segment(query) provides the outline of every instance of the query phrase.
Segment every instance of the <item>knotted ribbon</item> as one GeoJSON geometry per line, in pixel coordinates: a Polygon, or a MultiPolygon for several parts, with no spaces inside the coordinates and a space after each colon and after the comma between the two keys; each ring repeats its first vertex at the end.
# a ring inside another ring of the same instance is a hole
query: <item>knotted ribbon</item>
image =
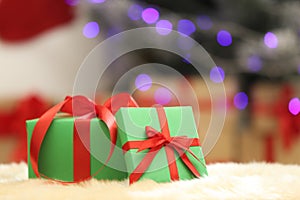
{"type": "MultiPolygon", "coordinates": [[[[121,93],[112,97],[105,102],[104,105],[98,105],[83,96],[76,96],[72,97],[68,96],[61,102],[51,108],[42,115],[37,122],[33,130],[30,148],[30,158],[33,170],[37,177],[48,177],[40,173],[38,168],[39,154],[42,143],[53,120],[58,112],[66,113],[76,117],[74,124],[74,172],[74,181],[69,183],[74,183],[89,179],[92,177],[90,171],[90,134],[90,120],[95,117],[104,122],[108,128],[111,142],[110,152],[105,162],[106,165],[113,153],[117,139],[117,127],[114,115],[117,110],[121,107],[138,107],[137,103],[133,99],[128,93],[121,93]]],[[[95,173],[99,173],[99,170],[95,173]]]]}
{"type": "Polygon", "coordinates": [[[137,153],[143,150],[149,149],[142,161],[139,164],[132,172],[129,177],[130,184],[131,184],[139,180],[140,178],[148,168],[159,151],[164,147],[167,156],[168,164],[170,175],[172,181],[179,180],[179,176],[175,156],[175,152],[177,152],[180,158],[187,167],[193,174],[196,177],[200,177],[200,174],[194,165],[190,160],[186,154],[186,152],[190,153],[196,160],[203,164],[199,159],[189,148],[193,146],[200,146],[200,142],[198,138],[189,138],[186,136],[175,136],[171,137],[165,112],[163,107],[156,107],[156,109],[158,116],[161,129],[161,132],[160,132],[149,126],[145,127],[146,134],[148,138],[142,141],[129,141],[124,144],[122,148],[125,153],[131,149],[138,149],[137,153]]]}

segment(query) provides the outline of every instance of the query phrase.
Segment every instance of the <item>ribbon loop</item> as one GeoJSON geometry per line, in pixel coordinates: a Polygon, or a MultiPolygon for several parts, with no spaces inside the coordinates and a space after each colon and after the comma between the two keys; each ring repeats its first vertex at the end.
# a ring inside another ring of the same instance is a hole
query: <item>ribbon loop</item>
{"type": "MultiPolygon", "coordinates": [[[[89,99],[83,96],[72,96],[74,97],[67,96],[64,101],[61,102],[51,108],[42,115],[37,122],[34,128],[32,135],[30,146],[30,159],[32,166],[34,172],[37,177],[47,177],[40,173],[38,169],[39,154],[42,143],[51,124],[53,120],[58,112],[63,112],[79,118],[75,119],[74,126],[74,131],[78,132],[76,137],[79,137],[79,140],[84,140],[88,145],[83,144],[87,149],[88,153],[90,151],[89,147],[89,142],[83,137],[85,134],[89,134],[88,126],[84,126],[84,130],[76,126],[78,120],[86,119],[90,121],[92,118],[96,117],[103,121],[106,125],[109,131],[111,142],[111,148],[108,156],[104,164],[105,165],[110,159],[113,153],[116,144],[117,138],[117,125],[115,120],[114,113],[121,107],[128,106],[133,107],[138,107],[137,103],[134,100],[129,94],[125,93],[121,93],[112,97],[105,102],[103,106],[102,105],[98,105],[89,99]],[[112,107],[112,103],[115,103],[114,107],[112,107]],[[78,128],[82,131],[77,131],[78,128]]],[[[68,183],[74,183],[85,180],[90,179],[91,175],[90,174],[86,177],[76,176],[76,180],[68,183]]],[[[84,163],[76,162],[80,165],[90,165],[90,163],[84,163]]],[[[81,168],[83,169],[89,168],[85,166],[81,168]]],[[[77,171],[81,173],[79,168],[77,171]]]]}
{"type": "Polygon", "coordinates": [[[166,152],[170,174],[172,180],[179,180],[179,178],[174,151],[178,154],[180,158],[187,167],[196,177],[200,177],[200,174],[196,168],[190,160],[186,154],[187,152],[193,156],[198,162],[201,162],[199,158],[189,149],[192,146],[200,146],[199,138],[189,138],[186,136],[177,136],[171,137],[170,132],[168,126],[166,115],[164,111],[163,107],[156,107],[156,109],[160,123],[162,132],[160,132],[149,126],[145,126],[145,131],[148,138],[142,141],[129,141],[123,145],[123,149],[125,152],[129,150],[134,148],[139,150],[137,152],[147,149],[149,149],[145,156],[138,166],[134,169],[130,176],[130,183],[133,183],[140,179],[140,178],[150,165],[152,161],[158,152],[164,147],[166,152]]]}

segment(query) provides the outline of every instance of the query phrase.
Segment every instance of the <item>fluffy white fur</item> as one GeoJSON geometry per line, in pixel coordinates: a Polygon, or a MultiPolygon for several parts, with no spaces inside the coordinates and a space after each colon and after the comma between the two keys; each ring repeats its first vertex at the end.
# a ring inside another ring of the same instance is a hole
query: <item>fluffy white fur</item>
{"type": "Polygon", "coordinates": [[[27,167],[25,163],[18,164],[0,165],[0,199],[76,199],[135,199],[139,200],[144,199],[173,199],[171,200],[184,199],[299,199],[300,195],[300,167],[295,165],[268,164],[262,163],[239,164],[233,163],[208,165],[209,176],[204,178],[187,181],[181,181],[170,183],[159,184],[150,180],[143,181],[136,183],[129,187],[126,181],[122,182],[93,180],[78,184],[68,185],[63,185],[50,182],[46,180],[27,180],[27,167]]]}

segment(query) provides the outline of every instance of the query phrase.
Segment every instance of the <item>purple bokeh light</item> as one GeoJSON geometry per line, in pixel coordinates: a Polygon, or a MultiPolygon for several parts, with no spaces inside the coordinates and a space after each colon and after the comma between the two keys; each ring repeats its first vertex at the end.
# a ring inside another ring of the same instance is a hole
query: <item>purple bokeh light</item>
{"type": "Polygon", "coordinates": [[[171,101],[172,97],[172,95],[170,91],[166,88],[160,87],[162,88],[159,88],[155,91],[154,98],[156,102],[157,103],[161,105],[165,105],[169,103],[171,101]]]}
{"type": "Polygon", "coordinates": [[[296,98],[292,98],[289,103],[288,108],[291,114],[296,115],[298,115],[300,111],[300,102],[299,98],[295,97],[296,98]]]}
{"type": "Polygon", "coordinates": [[[298,72],[300,75],[300,63],[298,66],[298,72]]]}
{"type": "Polygon", "coordinates": [[[248,69],[254,72],[255,72],[259,71],[262,67],[262,62],[261,58],[257,55],[252,55],[248,57],[247,63],[248,69]]]}
{"type": "Polygon", "coordinates": [[[188,36],[195,32],[196,30],[196,28],[193,22],[189,20],[185,19],[181,19],[183,20],[179,20],[177,26],[178,33],[179,32],[183,34],[188,36]]]}
{"type": "Polygon", "coordinates": [[[264,42],[267,47],[272,48],[277,48],[278,44],[278,40],[276,35],[275,34],[271,32],[267,32],[264,37],[264,42]]]}
{"type": "Polygon", "coordinates": [[[213,25],[212,21],[209,16],[204,15],[200,15],[202,16],[197,17],[197,21],[196,22],[199,28],[203,30],[207,30],[211,29],[213,25]]]}
{"type": "Polygon", "coordinates": [[[227,31],[226,30],[222,30],[218,32],[217,37],[217,42],[222,46],[230,46],[232,43],[232,38],[231,34],[227,31]]]}
{"type": "MultiPolygon", "coordinates": [[[[70,6],[75,6],[79,4],[79,0],[65,0],[65,3],[70,6]]],[[[0,1],[1,3],[1,0],[0,1]]]]}
{"type": "Polygon", "coordinates": [[[97,4],[103,3],[107,0],[89,0],[90,3],[97,4]]]}
{"type": "Polygon", "coordinates": [[[152,84],[152,80],[150,76],[146,74],[140,74],[136,77],[135,84],[136,88],[141,91],[146,91],[151,88],[152,84]]]}
{"type": "Polygon", "coordinates": [[[161,20],[157,22],[156,25],[156,31],[161,35],[167,35],[171,32],[173,27],[172,23],[168,20],[161,20]]]}
{"type": "Polygon", "coordinates": [[[143,10],[142,6],[135,4],[134,4],[130,6],[128,10],[128,14],[127,12],[129,18],[132,20],[136,21],[141,19],[141,17],[143,10]]]}
{"type": "Polygon", "coordinates": [[[220,67],[216,66],[217,67],[213,67],[210,72],[210,78],[213,82],[218,83],[219,83],[223,82],[225,78],[225,74],[224,70],[220,67]]]}
{"type": "Polygon", "coordinates": [[[237,109],[242,110],[246,108],[248,104],[248,97],[246,93],[244,92],[241,92],[237,93],[234,97],[234,104],[237,109]]]}
{"type": "Polygon", "coordinates": [[[85,37],[88,38],[94,38],[99,34],[100,30],[100,28],[97,22],[91,21],[93,22],[88,22],[84,27],[82,32],[85,37]]]}
{"type": "Polygon", "coordinates": [[[156,22],[159,18],[159,13],[156,9],[152,8],[147,8],[143,10],[142,15],[142,19],[148,24],[152,24],[156,22]]]}

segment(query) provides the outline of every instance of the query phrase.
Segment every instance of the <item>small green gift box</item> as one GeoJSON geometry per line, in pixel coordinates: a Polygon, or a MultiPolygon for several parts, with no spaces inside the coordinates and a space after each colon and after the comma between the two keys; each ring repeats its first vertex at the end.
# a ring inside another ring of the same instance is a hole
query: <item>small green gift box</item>
{"type": "Polygon", "coordinates": [[[57,104],[44,113],[39,119],[31,120],[27,120],[28,146],[28,160],[29,178],[40,177],[44,177],[63,182],[77,182],[86,180],[92,177],[99,179],[120,180],[127,178],[127,171],[123,155],[120,144],[117,140],[117,126],[114,115],[119,108],[125,106],[138,106],[133,98],[127,93],[120,93],[108,99],[103,105],[99,105],[84,96],[67,96],[64,101],[57,104]],[[57,117],[57,113],[65,113],[70,117],[57,117]]]}
{"type": "MultiPolygon", "coordinates": [[[[111,142],[108,129],[103,121],[96,118],[91,119],[89,123],[89,133],[85,133],[81,138],[74,134],[74,125],[76,117],[56,117],[52,122],[43,141],[39,154],[38,168],[40,173],[45,177],[66,182],[71,182],[75,181],[75,160],[77,160],[78,170],[78,176],[90,175],[97,179],[119,180],[126,179],[127,175],[125,163],[122,151],[118,148],[115,148],[111,158],[106,164],[105,162],[109,154],[111,142]],[[82,140],[81,149],[76,146],[79,143],[75,140],[82,140]]],[[[27,120],[28,144],[28,169],[29,178],[35,178],[36,176],[32,168],[30,157],[30,143],[33,130],[38,120],[39,119],[27,120]]],[[[117,146],[121,146],[117,142],[117,146]]]]}
{"type": "Polygon", "coordinates": [[[131,184],[141,179],[151,179],[160,182],[166,182],[178,180],[186,180],[207,175],[206,165],[200,144],[198,135],[191,107],[155,107],[150,108],[121,108],[116,114],[116,119],[118,126],[118,137],[120,137],[121,143],[125,155],[125,160],[131,184]]]}

